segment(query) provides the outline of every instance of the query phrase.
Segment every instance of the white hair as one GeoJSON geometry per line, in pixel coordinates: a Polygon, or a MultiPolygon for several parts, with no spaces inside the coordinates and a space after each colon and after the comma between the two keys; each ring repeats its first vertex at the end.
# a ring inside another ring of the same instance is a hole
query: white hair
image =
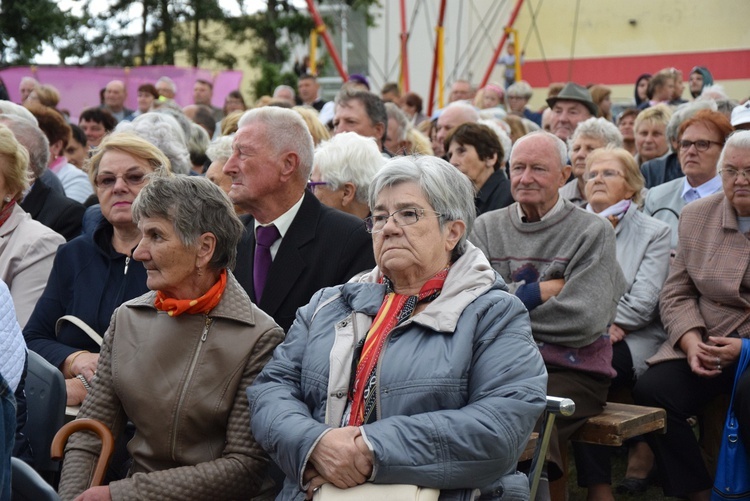
{"type": "Polygon", "coordinates": [[[398,126],[398,134],[397,138],[399,141],[403,141],[407,139],[407,134],[412,125],[405,114],[400,108],[399,106],[391,102],[387,102],[385,103],[386,112],[388,119],[394,119],[398,126]]]}
{"type": "Polygon", "coordinates": [[[572,135],[568,140],[568,145],[569,155],[572,155],[573,146],[577,139],[581,137],[585,137],[602,140],[607,145],[612,145],[615,147],[622,147],[623,139],[622,135],[617,127],[610,121],[604,118],[597,118],[593,117],[579,123],[572,135]]]}
{"type": "Polygon", "coordinates": [[[503,126],[510,127],[504,122],[498,123],[498,121],[493,119],[482,119],[478,123],[489,127],[497,136],[501,144],[504,154],[503,158],[501,159],[501,164],[503,165],[508,161],[512,147],[512,141],[508,133],[503,126]]]}
{"type": "Polygon", "coordinates": [[[156,83],[162,82],[167,83],[170,87],[173,93],[177,93],[177,87],[174,81],[170,78],[166,76],[163,76],[158,79],[156,83]]]}
{"type": "Polygon", "coordinates": [[[353,132],[339,133],[331,139],[323,142],[316,148],[313,162],[320,172],[321,180],[329,183],[329,188],[335,190],[345,183],[350,182],[356,187],[356,201],[366,204],[368,200],[368,192],[371,181],[385,163],[384,159],[374,138],[361,136],[353,132]]]}
{"type": "Polygon", "coordinates": [[[518,139],[514,145],[514,149],[521,143],[533,137],[544,137],[554,146],[558,154],[560,163],[560,169],[564,168],[568,162],[568,151],[565,142],[563,141],[555,135],[543,130],[539,130],[525,135],[518,139]]]}
{"type": "Polygon", "coordinates": [[[32,77],[26,76],[25,76],[20,80],[19,85],[19,86],[25,82],[33,82],[35,86],[37,86],[41,83],[38,80],[32,77]]]}
{"type": "Polygon", "coordinates": [[[209,145],[205,153],[212,162],[219,160],[228,160],[232,154],[232,146],[234,135],[229,135],[220,137],[209,145]]]}
{"type": "Polygon", "coordinates": [[[700,95],[696,100],[706,100],[711,99],[715,100],[725,99],[729,99],[722,85],[717,84],[707,86],[703,87],[700,95]]]}
{"type": "MultiPolygon", "coordinates": [[[[5,115],[11,115],[26,119],[34,125],[38,127],[38,121],[34,115],[30,111],[24,107],[11,102],[10,101],[0,100],[0,114],[5,115]]],[[[30,78],[29,76],[24,78],[30,78]]]]}
{"type": "Polygon", "coordinates": [[[278,155],[290,151],[296,153],[299,158],[300,175],[306,182],[312,169],[314,146],[313,139],[308,127],[301,115],[294,110],[271,106],[247,110],[238,121],[238,130],[255,123],[262,123],[265,127],[265,137],[269,143],[269,147],[273,148],[278,155]]]}
{"type": "Polygon", "coordinates": [[[737,148],[750,151],[750,130],[737,130],[729,135],[724,145],[717,163],[717,172],[723,168],[726,153],[729,148],[737,148]]]}
{"type": "Polygon", "coordinates": [[[149,112],[138,116],[131,122],[120,122],[114,130],[118,132],[131,132],[148,141],[164,153],[170,161],[173,173],[187,175],[192,167],[186,141],[183,130],[177,120],[172,116],[162,113],[149,112]]]}
{"type": "Polygon", "coordinates": [[[451,103],[442,110],[442,114],[447,110],[452,110],[461,111],[461,115],[465,118],[464,122],[478,122],[479,118],[480,118],[478,110],[472,105],[464,101],[456,101],[451,103]]]}

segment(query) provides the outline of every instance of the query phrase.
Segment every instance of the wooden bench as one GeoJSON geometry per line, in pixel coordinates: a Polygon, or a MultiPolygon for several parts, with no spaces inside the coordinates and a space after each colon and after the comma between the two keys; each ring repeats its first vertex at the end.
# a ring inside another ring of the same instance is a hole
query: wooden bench
{"type": "MultiPolygon", "coordinates": [[[[620,446],[628,439],[647,433],[657,431],[665,431],[666,423],[666,411],[663,409],[612,402],[608,402],[602,413],[589,418],[585,424],[571,436],[571,440],[586,443],[614,446],[620,446]]],[[[532,459],[538,436],[535,431],[530,439],[519,461],[525,461],[532,459]]]]}

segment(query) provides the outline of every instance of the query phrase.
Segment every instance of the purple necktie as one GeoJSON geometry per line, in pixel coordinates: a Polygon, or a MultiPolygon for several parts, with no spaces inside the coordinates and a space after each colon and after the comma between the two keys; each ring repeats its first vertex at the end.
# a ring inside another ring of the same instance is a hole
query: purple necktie
{"type": "Polygon", "coordinates": [[[260,303],[263,293],[268,273],[272,263],[270,248],[276,241],[281,236],[277,228],[273,225],[267,226],[258,226],[256,229],[256,246],[254,258],[254,271],[253,275],[256,303],[260,303]]]}

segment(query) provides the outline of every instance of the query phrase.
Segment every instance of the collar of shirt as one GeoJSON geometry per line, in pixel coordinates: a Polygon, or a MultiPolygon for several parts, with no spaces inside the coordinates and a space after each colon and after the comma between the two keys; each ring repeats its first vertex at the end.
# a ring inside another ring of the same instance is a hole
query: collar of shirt
{"type": "Polygon", "coordinates": [[[686,194],[693,189],[698,194],[698,198],[702,198],[715,193],[722,187],[722,182],[720,176],[717,174],[714,178],[703,184],[694,188],[689,183],[686,176],[684,179],[682,194],[682,198],[687,202],[691,201],[686,198],[686,194]]]}
{"type": "Polygon", "coordinates": [[[254,226],[255,235],[257,239],[257,228],[260,226],[267,226],[272,224],[276,226],[280,234],[280,238],[271,246],[270,251],[273,260],[275,259],[276,253],[285,235],[289,229],[301,206],[304,198],[304,192],[302,196],[297,202],[283,214],[274,220],[265,225],[262,225],[255,219],[254,226]]]}
{"type": "MultiPolygon", "coordinates": [[[[547,219],[558,212],[563,208],[564,204],[563,197],[558,195],[558,199],[554,206],[543,216],[542,216],[540,220],[543,221],[547,219]]],[[[520,204],[517,204],[518,215],[522,222],[528,222],[525,214],[522,209],[520,204]]]]}
{"type": "Polygon", "coordinates": [[[61,155],[51,163],[48,168],[53,172],[53,173],[58,174],[63,165],[67,164],[67,158],[63,155],[61,155]]]}

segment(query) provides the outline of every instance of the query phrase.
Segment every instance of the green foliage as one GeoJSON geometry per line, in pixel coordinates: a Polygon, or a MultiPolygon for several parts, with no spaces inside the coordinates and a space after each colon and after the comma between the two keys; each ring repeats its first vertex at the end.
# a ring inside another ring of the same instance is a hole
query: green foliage
{"type": "Polygon", "coordinates": [[[261,74],[258,80],[252,83],[251,88],[256,99],[265,95],[271,96],[276,87],[283,84],[296,88],[297,78],[295,74],[290,72],[281,73],[279,65],[267,62],[261,62],[261,74]]]}
{"type": "Polygon", "coordinates": [[[68,21],[68,15],[60,10],[55,1],[51,0],[0,0],[0,66],[19,64],[28,64],[31,59],[42,52],[42,43],[65,35],[68,21]]]}

